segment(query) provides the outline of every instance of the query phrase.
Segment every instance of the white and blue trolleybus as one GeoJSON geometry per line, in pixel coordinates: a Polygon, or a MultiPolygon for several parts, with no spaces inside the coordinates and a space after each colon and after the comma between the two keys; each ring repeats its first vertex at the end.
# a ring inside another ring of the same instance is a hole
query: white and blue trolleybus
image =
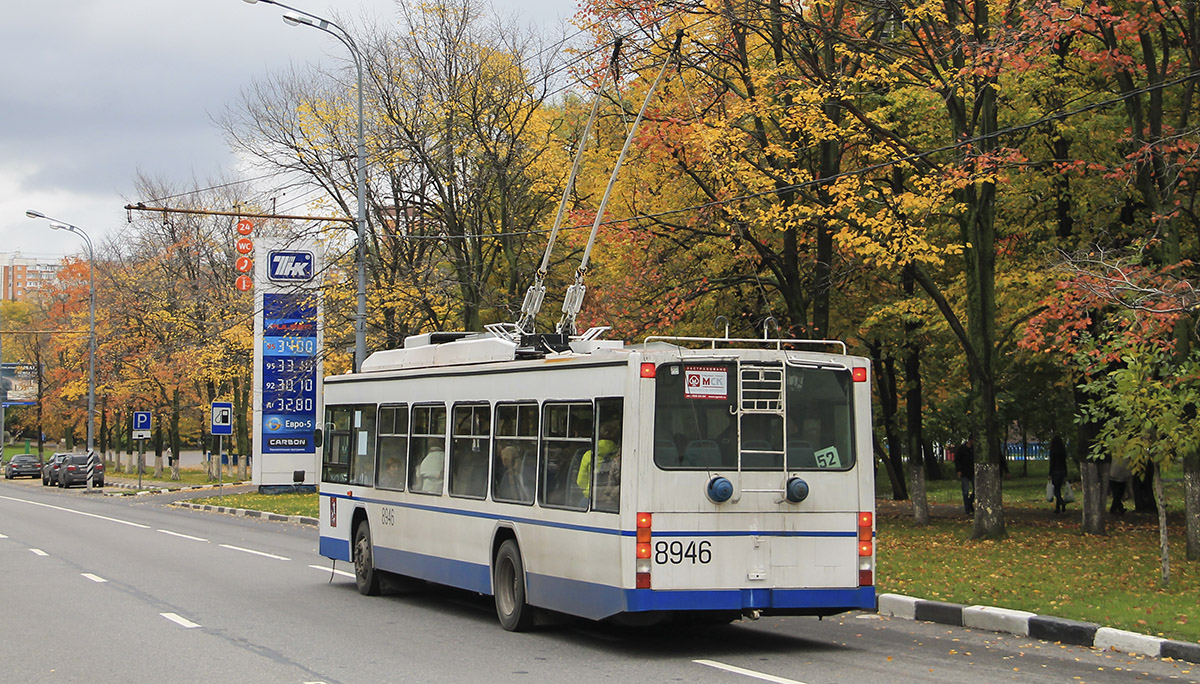
{"type": "Polygon", "coordinates": [[[651,622],[677,615],[719,621],[759,615],[823,615],[874,607],[874,494],[868,360],[846,354],[841,342],[712,338],[649,338],[639,346],[603,340],[593,331],[551,346],[526,345],[498,333],[431,333],[407,339],[403,349],[375,352],[358,371],[325,380],[319,553],[353,564],[359,591],[375,595],[387,572],[493,596],[501,624],[508,630],[526,629],[539,608],[588,618],[651,622]]]}

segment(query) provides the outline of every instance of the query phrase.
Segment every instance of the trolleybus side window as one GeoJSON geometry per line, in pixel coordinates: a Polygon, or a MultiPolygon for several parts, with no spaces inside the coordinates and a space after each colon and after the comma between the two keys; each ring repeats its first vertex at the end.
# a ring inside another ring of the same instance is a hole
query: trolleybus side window
{"type": "Polygon", "coordinates": [[[853,383],[850,372],[842,370],[787,366],[787,468],[794,469],[848,470],[855,465],[855,459],[852,422],[853,411],[852,402],[853,383]]]}
{"type": "Polygon", "coordinates": [[[577,483],[579,467],[583,457],[592,447],[593,419],[593,408],[590,402],[571,403],[546,403],[544,407],[540,465],[539,500],[542,505],[577,510],[586,510],[587,503],[577,483]]]}
{"type": "Polygon", "coordinates": [[[731,469],[737,466],[737,374],[735,364],[718,362],[670,363],[659,366],[655,375],[655,413],[654,458],[656,465],[665,469],[731,469]]]}
{"type": "Polygon", "coordinates": [[[350,484],[374,486],[375,450],[375,431],[376,413],[374,405],[357,412],[353,415],[354,423],[352,430],[351,477],[350,484]]]}
{"type": "Polygon", "coordinates": [[[411,408],[411,416],[412,430],[410,442],[410,491],[431,494],[441,494],[443,489],[446,439],[446,407],[440,403],[436,405],[416,405],[411,408]]]}
{"type": "Polygon", "coordinates": [[[406,404],[397,406],[385,406],[380,408],[378,426],[379,433],[377,451],[378,458],[377,477],[377,488],[401,491],[406,487],[409,412],[406,404]]]}
{"type": "Polygon", "coordinates": [[[606,398],[596,400],[596,413],[597,439],[593,448],[584,454],[576,478],[576,483],[594,511],[619,512],[620,480],[622,451],[623,409],[623,398],[606,398]]]}
{"type": "Polygon", "coordinates": [[[532,504],[536,487],[536,478],[538,435],[538,404],[532,403],[498,404],[495,410],[495,438],[493,443],[492,488],[492,500],[513,503],[532,504]]]}
{"type": "MultiPolygon", "coordinates": [[[[374,422],[375,407],[371,404],[327,407],[325,419],[326,436],[323,454],[322,480],[327,482],[344,484],[351,482],[351,472],[360,477],[363,468],[360,464],[364,457],[358,455],[360,451],[369,454],[372,450],[371,446],[363,443],[364,438],[369,441],[374,422]]],[[[366,467],[368,474],[373,467],[373,463],[366,467]]],[[[371,484],[369,480],[361,484],[371,484]]]]}
{"type": "Polygon", "coordinates": [[[449,466],[449,493],[453,496],[476,498],[484,498],[487,492],[490,427],[490,404],[458,404],[453,407],[453,429],[449,466]]]}

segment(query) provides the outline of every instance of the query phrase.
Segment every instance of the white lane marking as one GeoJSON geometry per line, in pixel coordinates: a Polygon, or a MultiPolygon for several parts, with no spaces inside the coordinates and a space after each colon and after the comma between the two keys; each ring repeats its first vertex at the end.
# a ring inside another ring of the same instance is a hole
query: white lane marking
{"type": "MultiPolygon", "coordinates": [[[[354,578],[356,574],[341,570],[334,569],[331,571],[335,574],[351,578],[354,578]]],[[[331,569],[322,566],[314,565],[309,565],[309,567],[314,569],[328,572],[331,569]]]]}
{"type": "Polygon", "coordinates": [[[107,581],[106,579],[90,573],[81,573],[83,577],[97,583],[106,583],[107,581]]]}
{"type": "Polygon", "coordinates": [[[0,496],[0,499],[23,503],[88,517],[117,523],[143,529],[150,529],[149,526],[106,516],[81,511],[53,505],[39,502],[4,496],[0,496]]]}
{"type": "Polygon", "coordinates": [[[158,532],[181,538],[195,541],[209,543],[208,539],[193,536],[163,529],[157,529],[158,532]]]}
{"type": "Polygon", "coordinates": [[[797,680],[789,679],[750,670],[709,660],[693,660],[694,663],[733,673],[777,684],[805,684],[797,680]]]}
{"type": "Polygon", "coordinates": [[[200,625],[184,618],[175,613],[160,613],[161,616],[187,629],[190,629],[200,627],[200,625]]]}
{"type": "Polygon", "coordinates": [[[8,537],[6,535],[0,534],[0,539],[8,539],[8,537]]]}
{"type": "Polygon", "coordinates": [[[40,549],[34,548],[30,548],[29,550],[36,555],[46,557],[50,555],[48,553],[40,549]]]}
{"type": "Polygon", "coordinates": [[[220,544],[220,547],[228,549],[256,555],[273,559],[285,561],[290,561],[291,559],[286,557],[246,548],[225,544],[220,544]]]}

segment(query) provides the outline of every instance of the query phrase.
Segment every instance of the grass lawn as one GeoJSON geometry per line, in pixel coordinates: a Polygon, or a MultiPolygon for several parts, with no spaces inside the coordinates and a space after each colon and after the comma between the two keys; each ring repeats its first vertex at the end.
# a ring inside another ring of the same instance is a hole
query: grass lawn
{"type": "MultiPolygon", "coordinates": [[[[1200,563],[1186,561],[1182,509],[1182,485],[1179,472],[1169,472],[1166,493],[1169,515],[1170,585],[1160,587],[1161,570],[1157,519],[1154,515],[1130,513],[1121,518],[1109,517],[1107,537],[1084,536],[1080,532],[1080,503],[1069,504],[1068,515],[1052,516],[1053,503],[1044,502],[1045,463],[1030,463],[1029,477],[1022,477],[1019,464],[1004,484],[1008,539],[996,541],[971,541],[971,520],[963,514],[958,480],[930,482],[930,502],[945,504],[929,526],[919,527],[912,522],[910,502],[889,502],[890,487],[883,475],[878,518],[877,591],[970,605],[989,605],[1099,623],[1103,626],[1191,642],[1200,642],[1200,563]]],[[[1078,474],[1071,466],[1076,495],[1080,494],[1078,474]]]]}
{"type": "Polygon", "coordinates": [[[204,504],[263,511],[286,515],[300,515],[314,518],[318,517],[318,495],[314,493],[305,494],[301,493],[269,494],[245,493],[222,496],[215,496],[188,500],[192,503],[204,504]]]}
{"type": "MultiPolygon", "coordinates": [[[[210,479],[206,471],[201,468],[180,468],[180,480],[171,481],[171,471],[164,460],[163,474],[161,478],[154,478],[153,460],[146,464],[142,477],[143,488],[153,488],[172,487],[209,484],[217,484],[217,479],[210,479]]],[[[119,473],[111,464],[107,476],[108,480],[117,480],[136,483],[138,476],[136,472],[130,473],[124,472],[124,466],[119,473]]],[[[223,473],[222,480],[226,485],[239,480],[227,468],[223,473]]]]}

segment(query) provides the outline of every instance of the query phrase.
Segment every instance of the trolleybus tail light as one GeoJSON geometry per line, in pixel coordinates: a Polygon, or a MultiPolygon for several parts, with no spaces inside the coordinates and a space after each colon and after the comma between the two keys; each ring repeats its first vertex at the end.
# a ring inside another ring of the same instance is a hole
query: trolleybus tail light
{"type": "Polygon", "coordinates": [[[650,573],[652,552],[651,537],[651,529],[652,515],[648,513],[638,513],[636,519],[636,550],[635,573],[635,588],[640,589],[651,589],[651,577],[650,573]]]}
{"type": "Polygon", "coordinates": [[[648,362],[643,362],[640,366],[640,378],[656,378],[656,367],[654,363],[648,362]]]}
{"type": "Polygon", "coordinates": [[[859,562],[859,586],[869,586],[873,584],[874,541],[873,532],[873,512],[859,512],[858,517],[858,533],[857,538],[859,562]]]}
{"type": "Polygon", "coordinates": [[[852,378],[854,382],[867,382],[867,367],[854,367],[852,370],[852,378]]]}

